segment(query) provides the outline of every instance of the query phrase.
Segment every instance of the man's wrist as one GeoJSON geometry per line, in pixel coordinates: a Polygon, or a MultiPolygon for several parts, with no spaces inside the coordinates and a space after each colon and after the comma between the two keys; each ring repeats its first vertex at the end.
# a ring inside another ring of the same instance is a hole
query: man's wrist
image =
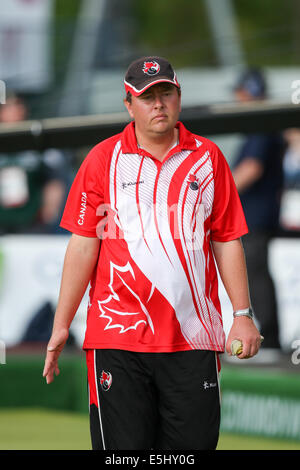
{"type": "Polygon", "coordinates": [[[233,316],[234,318],[243,317],[247,317],[253,320],[254,316],[253,311],[251,307],[247,307],[249,308],[236,310],[233,312],[233,316]]]}

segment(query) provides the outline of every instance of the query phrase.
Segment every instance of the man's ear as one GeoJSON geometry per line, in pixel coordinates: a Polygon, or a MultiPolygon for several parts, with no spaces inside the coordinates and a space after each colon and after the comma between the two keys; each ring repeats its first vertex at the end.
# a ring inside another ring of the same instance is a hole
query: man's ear
{"type": "Polygon", "coordinates": [[[125,98],[123,101],[126,108],[131,118],[135,118],[134,117],[132,110],[131,103],[129,103],[129,101],[125,98]]]}

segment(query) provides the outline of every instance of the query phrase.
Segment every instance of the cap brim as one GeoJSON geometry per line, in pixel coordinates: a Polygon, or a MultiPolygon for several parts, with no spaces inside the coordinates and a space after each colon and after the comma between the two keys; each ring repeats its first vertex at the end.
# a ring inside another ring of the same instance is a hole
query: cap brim
{"type": "Polygon", "coordinates": [[[142,89],[138,89],[134,87],[124,80],[125,89],[126,93],[129,92],[134,96],[139,96],[142,94],[151,87],[159,83],[169,83],[177,87],[178,88],[180,88],[180,86],[176,79],[176,77],[174,81],[169,78],[164,78],[162,77],[158,79],[144,85],[142,89]]]}

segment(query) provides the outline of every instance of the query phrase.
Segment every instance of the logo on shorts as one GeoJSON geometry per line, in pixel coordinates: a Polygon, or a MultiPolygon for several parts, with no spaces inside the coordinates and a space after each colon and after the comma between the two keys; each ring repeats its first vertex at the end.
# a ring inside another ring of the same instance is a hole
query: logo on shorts
{"type": "Polygon", "coordinates": [[[191,174],[189,176],[188,183],[190,184],[190,188],[193,190],[198,190],[199,188],[199,177],[198,179],[195,175],[191,174]]]}
{"type": "Polygon", "coordinates": [[[104,391],[108,391],[110,388],[112,384],[112,376],[110,372],[107,372],[103,370],[101,373],[100,382],[101,386],[103,390],[104,391]]]}
{"type": "Polygon", "coordinates": [[[205,381],[204,380],[203,385],[204,390],[211,389],[209,388],[214,388],[218,385],[217,384],[216,382],[211,382],[205,381]]]}
{"type": "Polygon", "coordinates": [[[160,66],[157,62],[153,61],[149,62],[144,62],[143,68],[143,72],[148,75],[150,75],[152,76],[157,74],[160,70],[160,66]]]}

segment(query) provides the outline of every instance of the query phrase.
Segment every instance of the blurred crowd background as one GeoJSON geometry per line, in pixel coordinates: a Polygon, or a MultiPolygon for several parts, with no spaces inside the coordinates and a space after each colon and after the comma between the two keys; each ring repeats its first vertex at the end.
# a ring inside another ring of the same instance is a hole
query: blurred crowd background
{"type": "MultiPolygon", "coordinates": [[[[73,147],[70,139],[69,149],[51,148],[39,153],[36,149],[17,152],[1,152],[1,130],[28,120],[116,113],[123,112],[123,77],[129,63],[138,56],[157,55],[167,57],[174,66],[183,89],[182,102],[184,108],[229,103],[260,102],[292,104],[292,95],[300,75],[300,2],[296,0],[249,1],[233,0],[153,0],[149,2],[135,0],[0,0],[0,75],[1,85],[0,124],[0,310],[0,338],[11,346],[21,341],[47,340],[54,309],[61,263],[59,243],[64,244],[68,234],[58,226],[70,185],[78,168],[89,149],[73,147]],[[32,286],[27,283],[32,277],[39,277],[32,286]],[[54,286],[48,295],[45,286],[54,286]]],[[[300,222],[300,123],[296,122],[294,126],[279,133],[265,135],[262,128],[254,135],[233,134],[209,136],[220,146],[232,168],[245,210],[251,234],[245,241],[252,301],[265,339],[265,350],[291,350],[292,341],[300,336],[298,297],[299,286],[298,261],[300,222]],[[291,317],[284,322],[286,309],[291,317]],[[284,276],[282,266],[290,270],[284,276]],[[281,235],[282,245],[275,245],[281,235]],[[282,276],[274,280],[274,272],[282,276]]],[[[78,332],[82,331],[83,323],[79,323],[78,332]]]]}

